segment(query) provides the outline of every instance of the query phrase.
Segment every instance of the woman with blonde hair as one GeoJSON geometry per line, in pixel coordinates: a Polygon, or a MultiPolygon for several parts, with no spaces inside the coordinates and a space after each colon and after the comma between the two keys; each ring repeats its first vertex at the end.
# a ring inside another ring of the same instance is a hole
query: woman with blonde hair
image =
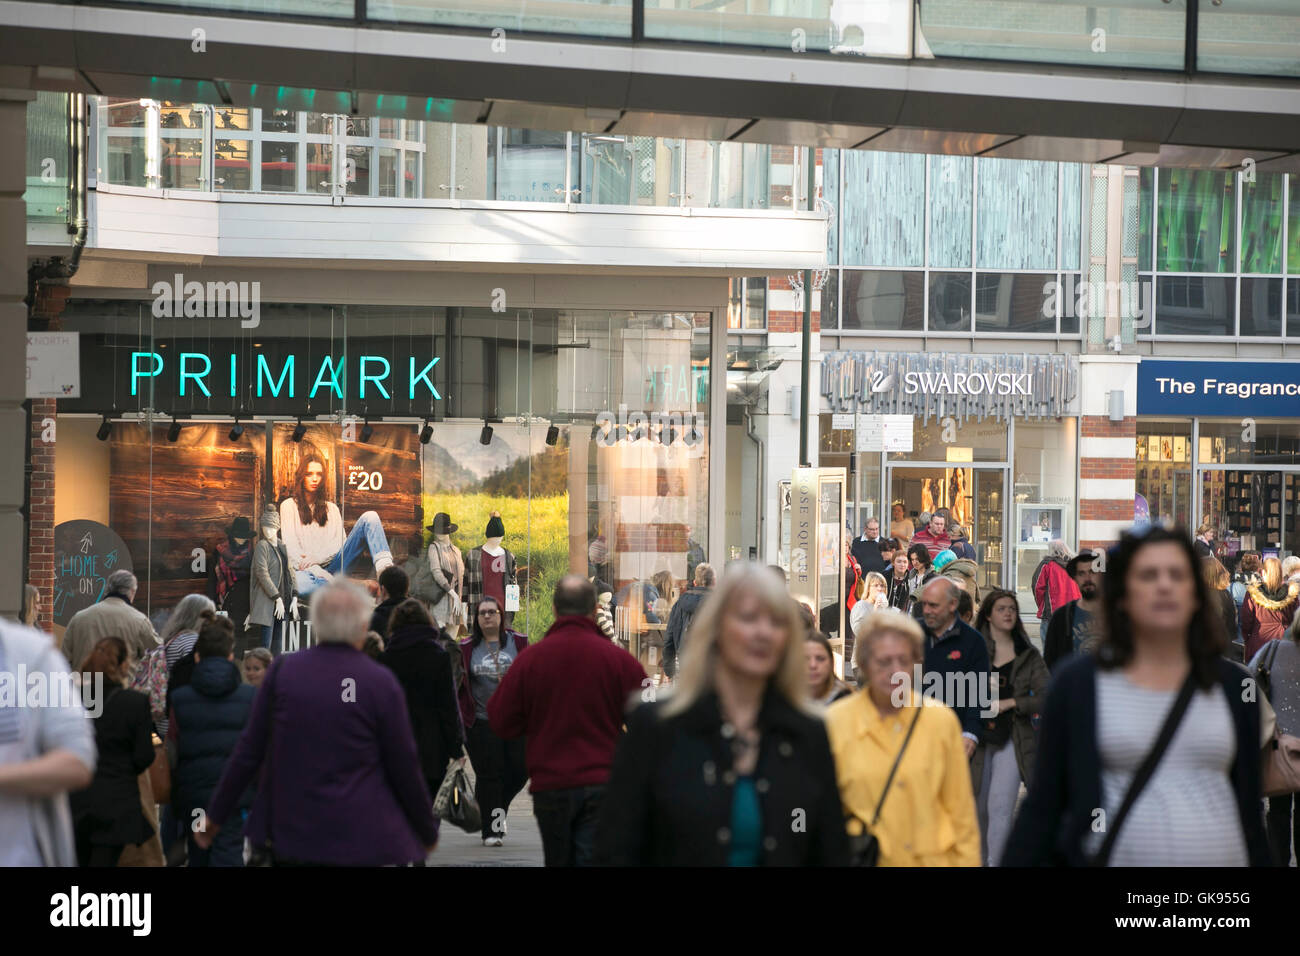
{"type": "Polygon", "coordinates": [[[1300,583],[1288,582],[1284,578],[1280,561],[1274,556],[1263,560],[1259,580],[1248,585],[1246,597],[1240,609],[1240,624],[1244,643],[1243,660],[1250,661],[1266,642],[1283,637],[1294,620],[1300,600],[1300,583]]]}
{"type": "Polygon", "coordinates": [[[618,747],[603,802],[597,842],[597,860],[611,865],[726,866],[839,865],[848,863],[847,843],[831,755],[823,725],[809,701],[804,625],[792,601],[768,568],[747,562],[730,567],[696,613],[673,693],[663,701],[644,703],[627,718],[628,731],[618,747]]]}
{"type": "Polygon", "coordinates": [[[858,632],[854,658],[862,678],[862,689],[830,707],[826,725],[836,766],[840,796],[854,841],[855,861],[883,866],[979,866],[980,838],[969,767],[957,714],[942,704],[922,697],[913,684],[920,674],[924,651],[924,634],[919,624],[909,616],[892,608],[873,614],[858,632]]]}

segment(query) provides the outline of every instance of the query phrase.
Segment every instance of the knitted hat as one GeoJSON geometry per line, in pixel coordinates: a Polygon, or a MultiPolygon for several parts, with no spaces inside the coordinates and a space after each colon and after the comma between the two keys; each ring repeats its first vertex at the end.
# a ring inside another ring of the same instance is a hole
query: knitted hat
{"type": "Polygon", "coordinates": [[[281,526],[279,511],[273,504],[266,504],[260,520],[260,527],[279,530],[281,526]]]}
{"type": "Polygon", "coordinates": [[[588,554],[590,564],[594,566],[603,565],[608,558],[608,546],[603,536],[598,536],[590,542],[588,554]]]}
{"type": "Polygon", "coordinates": [[[933,559],[932,566],[933,570],[937,572],[942,570],[943,568],[957,559],[956,553],[949,549],[945,549],[938,552],[933,559]]]}
{"type": "Polygon", "coordinates": [[[504,525],[501,519],[499,512],[492,512],[491,516],[486,528],[485,533],[485,538],[504,537],[505,533],[504,525]]]}

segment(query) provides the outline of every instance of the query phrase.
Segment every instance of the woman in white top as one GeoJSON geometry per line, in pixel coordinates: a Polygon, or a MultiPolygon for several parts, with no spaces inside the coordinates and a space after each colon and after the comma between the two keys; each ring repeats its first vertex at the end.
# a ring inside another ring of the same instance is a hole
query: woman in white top
{"type": "Polygon", "coordinates": [[[906,549],[915,531],[914,525],[906,516],[904,506],[900,503],[894,503],[892,507],[892,518],[889,530],[890,536],[897,539],[902,548],[906,549]]]}
{"type": "Polygon", "coordinates": [[[291,566],[294,570],[299,596],[305,596],[349,567],[360,556],[363,545],[368,548],[376,573],[381,572],[393,563],[387,539],[379,517],[373,510],[360,515],[349,534],[345,537],[342,516],[337,505],[322,493],[325,476],[324,457],[311,445],[303,442],[291,496],[280,504],[281,530],[291,566]]]}

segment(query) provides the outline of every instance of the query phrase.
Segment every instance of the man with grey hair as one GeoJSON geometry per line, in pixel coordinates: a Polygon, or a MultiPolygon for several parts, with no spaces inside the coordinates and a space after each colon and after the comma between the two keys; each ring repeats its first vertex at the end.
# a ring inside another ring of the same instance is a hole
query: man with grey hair
{"type": "Polygon", "coordinates": [[[264,678],[247,725],[206,808],[206,830],[196,833],[196,843],[207,850],[223,822],[234,813],[247,786],[259,783],[244,831],[254,848],[267,848],[276,864],[370,866],[421,863],[437,842],[438,828],[422,773],[403,691],[393,671],[362,653],[372,607],[368,594],[357,584],[340,576],[314,591],[310,613],[317,646],[277,658],[264,678]]]}
{"type": "Polygon", "coordinates": [[[135,575],[125,569],[110,573],[105,586],[105,593],[99,602],[76,613],[67,624],[62,644],[62,651],[73,670],[78,669],[98,642],[105,637],[118,637],[126,643],[129,656],[128,668],[133,672],[135,667],[159,642],[149,618],[132,606],[139,585],[135,575]]]}
{"type": "Polygon", "coordinates": [[[716,573],[709,563],[701,563],[695,567],[693,585],[679,596],[670,613],[663,639],[663,667],[665,676],[670,680],[675,677],[678,661],[689,633],[690,626],[698,609],[716,584],[716,573]]]}
{"type": "Polygon", "coordinates": [[[956,616],[961,586],[946,577],[936,577],[922,588],[920,601],[925,639],[923,690],[937,685],[943,689],[939,699],[955,711],[961,724],[967,758],[972,756],[980,739],[982,700],[988,695],[990,663],[986,642],[981,634],[956,616]]]}

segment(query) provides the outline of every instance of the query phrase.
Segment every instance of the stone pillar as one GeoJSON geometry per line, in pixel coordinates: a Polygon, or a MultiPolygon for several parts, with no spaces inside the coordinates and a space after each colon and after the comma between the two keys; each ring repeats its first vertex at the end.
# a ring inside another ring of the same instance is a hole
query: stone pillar
{"type": "Polygon", "coordinates": [[[8,450],[0,459],[0,616],[16,617],[21,610],[23,597],[25,545],[24,535],[25,457],[22,453],[28,439],[25,399],[27,309],[24,302],[27,291],[26,207],[23,198],[26,187],[26,105],[36,94],[23,90],[0,89],[0,447],[8,450]]]}
{"type": "Polygon", "coordinates": [[[1109,355],[1081,355],[1081,413],[1079,459],[1079,505],[1078,548],[1105,548],[1117,541],[1121,532],[1133,524],[1135,488],[1137,356],[1109,355]],[[1112,391],[1122,393],[1123,420],[1113,422],[1110,417],[1112,391]]]}

